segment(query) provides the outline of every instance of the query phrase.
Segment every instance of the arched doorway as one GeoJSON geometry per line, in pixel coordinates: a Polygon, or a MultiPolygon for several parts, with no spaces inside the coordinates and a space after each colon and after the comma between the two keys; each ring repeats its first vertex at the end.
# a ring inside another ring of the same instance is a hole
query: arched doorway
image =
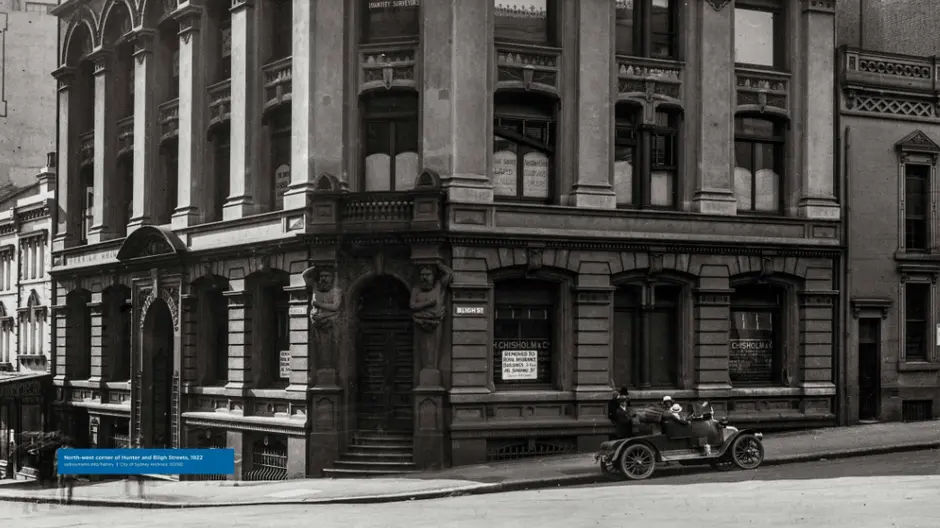
{"type": "Polygon", "coordinates": [[[144,431],[149,430],[150,435],[144,435],[144,441],[154,448],[172,447],[171,429],[172,417],[172,390],[174,331],[172,316],[166,302],[157,298],[151,305],[145,316],[142,336],[144,400],[150,399],[149,406],[145,400],[142,406],[142,419],[144,431]]]}
{"type": "Polygon", "coordinates": [[[401,282],[390,276],[381,276],[373,279],[362,288],[357,307],[358,328],[356,333],[358,366],[357,422],[360,431],[412,432],[414,373],[413,327],[409,305],[410,293],[401,282]]]}

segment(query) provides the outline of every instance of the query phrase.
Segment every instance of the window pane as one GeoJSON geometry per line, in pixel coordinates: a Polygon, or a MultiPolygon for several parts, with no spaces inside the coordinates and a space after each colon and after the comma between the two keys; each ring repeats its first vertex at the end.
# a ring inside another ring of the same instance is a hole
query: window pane
{"type": "Polygon", "coordinates": [[[775,41],[777,37],[775,33],[775,20],[776,15],[772,12],[741,8],[735,8],[735,62],[740,63],[771,67],[775,66],[775,41]]]}
{"type": "Polygon", "coordinates": [[[672,207],[674,204],[674,189],[675,171],[658,170],[652,171],[650,179],[650,205],[658,207],[672,207]]]}
{"type": "Polygon", "coordinates": [[[905,248],[912,250],[923,250],[928,248],[928,218],[930,188],[928,179],[930,170],[928,166],[918,165],[906,165],[905,192],[905,248]]]}
{"type": "Polygon", "coordinates": [[[736,311],[732,311],[729,359],[729,370],[732,383],[739,382],[761,382],[765,383],[774,381],[774,359],[775,351],[779,345],[775,341],[776,337],[774,331],[774,313],[769,311],[736,311]]]}
{"type": "Polygon", "coordinates": [[[738,210],[751,210],[752,206],[752,147],[751,143],[739,141],[735,143],[735,153],[736,165],[734,173],[734,186],[738,210]]]}
{"type": "Polygon", "coordinates": [[[744,136],[770,139],[775,137],[775,126],[773,122],[765,119],[761,119],[744,117],[736,119],[735,128],[735,134],[739,136],[744,136]]]}
{"type": "Polygon", "coordinates": [[[517,146],[512,142],[496,136],[494,139],[494,152],[492,164],[492,169],[494,184],[494,193],[498,196],[516,196],[518,177],[517,172],[518,160],[516,152],[517,146]]]}
{"type": "Polygon", "coordinates": [[[497,39],[546,44],[551,44],[550,20],[548,16],[549,0],[493,0],[496,7],[495,18],[495,35],[497,39]]]}
{"type": "Polygon", "coordinates": [[[757,169],[754,174],[755,200],[754,209],[761,211],[776,211],[779,206],[779,176],[775,170],[776,150],[774,144],[756,144],[755,149],[755,164],[757,169]]]}
{"type": "Polygon", "coordinates": [[[634,49],[635,37],[634,31],[635,23],[634,19],[635,13],[634,0],[615,0],[615,7],[616,19],[615,23],[616,53],[624,55],[636,55],[636,50],[634,49]]]}
{"type": "Polygon", "coordinates": [[[614,314],[613,341],[613,379],[617,387],[637,385],[634,375],[634,370],[633,366],[636,359],[637,351],[635,347],[636,339],[636,328],[637,312],[633,310],[616,310],[614,314]]]}
{"type": "Polygon", "coordinates": [[[649,332],[649,361],[650,383],[652,388],[671,388],[677,386],[677,364],[678,356],[677,351],[678,347],[677,338],[677,321],[675,309],[658,309],[650,313],[649,332]]]}
{"type": "Polygon", "coordinates": [[[651,44],[650,55],[654,57],[668,58],[674,56],[675,52],[674,37],[675,33],[674,24],[674,12],[672,8],[673,0],[652,0],[651,23],[651,44]]]}
{"type": "Polygon", "coordinates": [[[534,151],[530,151],[525,154],[523,158],[523,192],[525,197],[534,198],[549,198],[549,187],[550,159],[546,154],[534,151]]]}
{"type": "Polygon", "coordinates": [[[616,146],[615,151],[614,174],[614,188],[616,193],[618,205],[633,205],[633,168],[635,151],[633,146],[616,146]]]}
{"type": "Polygon", "coordinates": [[[927,326],[930,309],[930,284],[908,283],[905,287],[906,359],[911,360],[922,360],[926,358],[926,353],[929,337],[927,333],[927,326]]]}
{"type": "Polygon", "coordinates": [[[388,0],[384,1],[364,0],[363,13],[364,19],[363,40],[367,42],[371,41],[415,37],[420,34],[420,0],[388,0]]]}

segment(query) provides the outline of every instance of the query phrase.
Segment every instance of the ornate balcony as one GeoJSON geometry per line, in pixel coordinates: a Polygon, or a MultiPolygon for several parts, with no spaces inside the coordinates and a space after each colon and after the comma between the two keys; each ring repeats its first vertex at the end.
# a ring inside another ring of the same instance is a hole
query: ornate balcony
{"type": "Polygon", "coordinates": [[[347,191],[345,184],[329,174],[320,175],[315,185],[317,191],[314,195],[308,232],[315,234],[356,234],[361,235],[391,233],[433,232],[442,230],[444,225],[443,216],[444,195],[441,188],[439,175],[426,169],[416,180],[415,189],[408,191],[351,193],[347,191]]]}
{"type": "Polygon", "coordinates": [[[684,64],[680,62],[647,58],[617,56],[618,82],[618,101],[632,101],[643,106],[648,106],[651,101],[654,107],[661,103],[667,103],[681,108],[683,104],[682,99],[682,91],[684,72],[684,64]]]}
{"type": "Polygon", "coordinates": [[[501,43],[496,48],[496,89],[520,89],[546,92],[558,96],[560,92],[561,50],[554,48],[538,47],[501,43]]]}
{"type": "Polygon", "coordinates": [[[790,107],[790,74],[781,72],[742,68],[736,68],[736,90],[737,112],[743,112],[774,113],[782,116],[789,117],[790,107]]]}
{"type": "Polygon", "coordinates": [[[134,116],[132,115],[117,121],[117,136],[118,146],[117,157],[127,156],[128,155],[132,156],[134,148],[134,116]]]}
{"type": "Polygon", "coordinates": [[[209,118],[209,128],[212,129],[218,126],[226,123],[230,120],[231,106],[231,81],[228,79],[213,85],[208,88],[208,95],[210,115],[209,118]]]}
{"type": "Polygon", "coordinates": [[[361,46],[360,58],[359,93],[376,89],[407,88],[416,90],[416,66],[417,46],[413,44],[397,44],[393,45],[369,46],[361,46]]]}
{"type": "Polygon", "coordinates": [[[79,166],[82,167],[89,166],[94,164],[94,130],[89,131],[79,135],[79,166]]]}
{"type": "Polygon", "coordinates": [[[160,105],[158,111],[158,122],[160,126],[161,144],[165,142],[177,140],[178,136],[179,122],[179,99],[173,99],[160,105]]]}
{"type": "Polygon", "coordinates": [[[841,99],[844,112],[870,115],[874,114],[889,118],[906,119],[910,118],[936,120],[940,115],[936,102],[940,95],[940,60],[936,57],[927,58],[866,51],[843,46],[840,56],[840,81],[845,95],[841,99]]]}
{"type": "Polygon", "coordinates": [[[287,57],[270,63],[263,67],[264,91],[264,112],[266,113],[271,110],[291,101],[292,95],[292,57],[287,57]]]}

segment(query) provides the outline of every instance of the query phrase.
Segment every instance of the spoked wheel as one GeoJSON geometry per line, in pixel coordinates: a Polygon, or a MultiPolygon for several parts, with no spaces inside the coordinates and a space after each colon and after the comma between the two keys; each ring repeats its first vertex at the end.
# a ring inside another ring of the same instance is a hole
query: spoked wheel
{"type": "Polygon", "coordinates": [[[731,447],[732,460],[735,466],[741,469],[748,470],[755,469],[760,466],[764,458],[764,449],[761,441],[753,435],[749,434],[742,434],[735,439],[731,447]]]}
{"type": "Polygon", "coordinates": [[[649,477],[654,473],[656,464],[656,457],[654,452],[651,448],[644,444],[635,444],[625,447],[620,458],[620,468],[622,472],[628,479],[635,480],[642,480],[649,477]]]}

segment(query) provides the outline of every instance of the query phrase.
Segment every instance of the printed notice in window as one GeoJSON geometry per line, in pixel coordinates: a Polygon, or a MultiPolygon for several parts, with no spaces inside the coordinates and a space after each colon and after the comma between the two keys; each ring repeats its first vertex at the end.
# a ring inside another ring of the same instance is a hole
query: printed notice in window
{"type": "Polygon", "coordinates": [[[547,198],[549,194],[548,179],[549,181],[549,157],[540,152],[529,152],[524,157],[523,161],[524,169],[523,176],[524,194],[527,197],[540,198],[547,198]]]}
{"type": "Polygon", "coordinates": [[[538,377],[538,351],[534,350],[502,350],[502,380],[536,380],[538,377]]]}
{"type": "Polygon", "coordinates": [[[384,9],[391,8],[414,7],[419,6],[419,0],[389,0],[385,1],[369,1],[369,9],[384,9]]]}
{"type": "Polygon", "coordinates": [[[517,193],[517,156],[514,152],[505,150],[494,152],[492,164],[493,164],[493,174],[495,194],[501,196],[515,196],[517,193]]]}

